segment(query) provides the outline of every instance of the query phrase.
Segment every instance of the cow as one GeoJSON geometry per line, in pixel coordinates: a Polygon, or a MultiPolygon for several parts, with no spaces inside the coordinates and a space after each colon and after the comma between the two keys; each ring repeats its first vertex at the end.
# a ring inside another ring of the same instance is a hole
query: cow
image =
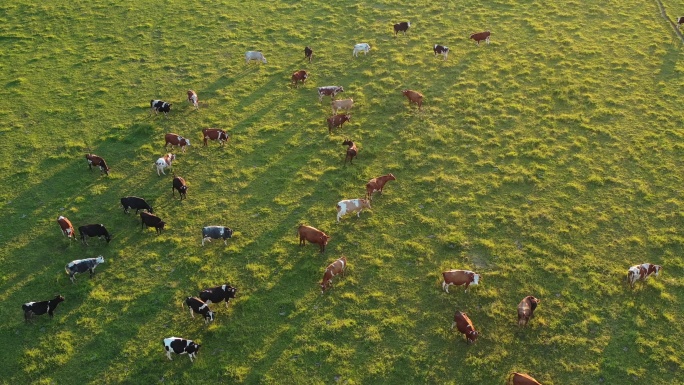
{"type": "Polygon", "coordinates": [[[347,200],[343,200],[337,203],[337,222],[339,222],[341,217],[347,214],[356,212],[358,217],[360,217],[360,212],[362,212],[364,208],[371,210],[370,201],[366,199],[351,199],[347,200]]]}
{"type": "Polygon", "coordinates": [[[196,92],[192,90],[188,90],[187,93],[187,98],[188,102],[194,106],[197,111],[199,108],[198,100],[198,96],[196,92]]]}
{"type": "Polygon", "coordinates": [[[187,198],[187,185],[185,181],[182,177],[176,176],[174,176],[174,178],[172,182],[172,196],[175,197],[175,190],[178,190],[181,201],[185,198],[187,198]]]}
{"type": "Polygon", "coordinates": [[[340,109],[344,109],[348,114],[350,112],[349,111],[353,106],[354,103],[352,98],[349,99],[337,100],[333,100],[331,103],[332,111],[333,115],[337,114],[337,113],[340,109]]]}
{"type": "Polygon", "coordinates": [[[435,57],[440,54],[443,55],[445,61],[446,60],[449,52],[449,48],[448,47],[436,44],[433,47],[433,51],[435,55],[435,57]]]}
{"type": "Polygon", "coordinates": [[[485,32],[474,33],[470,35],[470,39],[472,39],[477,42],[478,47],[480,41],[485,41],[488,45],[490,42],[490,31],[483,31],[485,32]]]}
{"type": "Polygon", "coordinates": [[[320,284],[321,288],[321,294],[325,294],[323,292],[332,286],[332,281],[333,277],[339,274],[344,275],[344,271],[346,267],[347,263],[346,256],[341,257],[326,267],[323,278],[320,284]]]}
{"type": "Polygon", "coordinates": [[[319,244],[320,248],[320,252],[323,253],[327,244],[331,237],[327,235],[322,231],[310,226],[300,224],[298,228],[299,242],[299,246],[304,246],[308,240],[311,243],[319,244]]]}
{"type": "Polygon", "coordinates": [[[323,87],[318,87],[319,102],[321,102],[323,97],[326,96],[330,96],[333,101],[337,93],[345,92],[342,86],[325,86],[323,87]]]}
{"type": "Polygon", "coordinates": [[[442,285],[444,291],[448,293],[448,287],[451,285],[465,285],[465,292],[467,292],[469,285],[479,285],[480,275],[468,270],[449,270],[442,273],[443,278],[442,285]]]}
{"type": "Polygon", "coordinates": [[[374,178],[369,181],[366,185],[366,199],[372,200],[372,194],[377,191],[382,195],[384,186],[387,182],[393,180],[397,180],[391,172],[389,174],[374,178]]]}
{"type": "Polygon", "coordinates": [[[203,290],[199,294],[199,298],[205,302],[208,305],[212,303],[217,303],[221,301],[225,301],[226,308],[228,308],[228,304],[231,298],[235,298],[237,290],[238,289],[227,284],[225,284],[220,286],[203,290]]]}
{"type": "Polygon", "coordinates": [[[101,174],[109,175],[109,171],[110,169],[103,158],[98,156],[94,154],[86,154],[85,157],[87,160],[89,167],[89,168],[92,172],[92,166],[95,166],[100,168],[101,172],[101,174]]]}
{"type": "Polygon", "coordinates": [[[369,51],[371,47],[368,43],[357,43],[359,44],[355,44],[353,51],[353,57],[358,57],[358,53],[363,51],[365,56],[369,51]]]}
{"type": "Polygon", "coordinates": [[[304,84],[309,75],[306,70],[300,70],[293,73],[291,78],[293,86],[298,87],[298,83],[301,81],[302,85],[304,84]]]}
{"type": "Polygon", "coordinates": [[[411,26],[410,22],[399,22],[401,23],[394,24],[394,29],[395,37],[397,36],[398,32],[402,31],[405,35],[410,26],[411,26]]]}
{"type": "Polygon", "coordinates": [[[153,213],[153,209],[143,198],[132,196],[126,196],[128,197],[123,197],[120,201],[124,211],[124,213],[129,213],[129,209],[135,209],[137,215],[140,210],[146,210],[150,213],[153,213]]]}
{"type": "Polygon", "coordinates": [[[75,275],[78,273],[90,272],[90,277],[92,278],[95,269],[99,264],[104,263],[104,257],[101,255],[95,258],[90,258],[72,261],[65,266],[65,270],[69,277],[72,283],[75,283],[75,275]]]}
{"type": "Polygon", "coordinates": [[[186,297],[185,303],[188,307],[190,311],[192,318],[194,318],[194,313],[201,314],[204,318],[206,324],[214,320],[215,313],[213,312],[205,302],[200,299],[196,297],[186,297]]]}
{"type": "Polygon", "coordinates": [[[255,61],[259,61],[265,64],[267,62],[264,56],[261,51],[247,51],[245,55],[247,65],[250,61],[254,60],[255,61]]]}
{"type": "Polygon", "coordinates": [[[467,343],[473,343],[476,341],[479,334],[475,329],[472,323],[467,314],[460,311],[456,311],[454,316],[454,320],[452,324],[451,329],[457,326],[458,331],[465,335],[467,343]]]}
{"type": "Polygon", "coordinates": [[[206,147],[209,140],[217,140],[222,147],[226,141],[227,142],[230,139],[225,130],[214,128],[207,128],[202,130],[204,145],[206,147]]]}
{"type": "Polygon", "coordinates": [[[402,91],[402,94],[408,98],[409,104],[413,103],[417,104],[417,105],[420,111],[422,108],[423,95],[420,93],[416,91],[406,89],[402,91]]]}
{"type": "Polygon", "coordinates": [[[355,143],[348,139],[347,139],[341,144],[349,146],[346,152],[345,160],[344,164],[346,165],[346,161],[349,160],[350,164],[353,164],[352,161],[354,157],[357,157],[358,153],[358,149],[355,143]]]}
{"type": "Polygon", "coordinates": [[[526,296],[518,305],[518,326],[524,326],[528,323],[529,319],[533,317],[533,314],[537,306],[540,302],[540,300],[532,296],[526,296]]]}
{"type": "Polygon", "coordinates": [[[227,239],[232,238],[233,230],[227,227],[223,226],[207,226],[202,228],[202,246],[204,246],[205,241],[211,242],[212,239],[223,239],[226,246],[227,246],[227,239]]]}
{"type": "Polygon", "coordinates": [[[644,263],[639,265],[635,265],[629,268],[627,277],[629,285],[633,289],[637,281],[644,281],[650,276],[654,274],[657,277],[662,269],[662,266],[649,263],[644,263]]]}
{"type": "Polygon", "coordinates": [[[88,245],[87,240],[90,237],[99,237],[100,239],[104,238],[108,244],[111,240],[111,236],[103,224],[89,224],[89,225],[85,225],[78,228],[81,240],[83,244],[88,245]]]}
{"type": "Polygon", "coordinates": [[[159,176],[162,174],[166,175],[165,174],[164,169],[171,166],[173,162],[176,158],[175,154],[168,153],[162,157],[159,158],[155,163],[158,175],[159,176]]]}
{"type": "Polygon", "coordinates": [[[177,337],[171,337],[163,339],[163,343],[168,359],[172,361],[171,354],[171,350],[176,354],[188,354],[189,357],[192,363],[194,358],[195,358],[201,346],[193,341],[177,337]]]}
{"type": "Polygon", "coordinates": [[[677,29],[680,29],[681,25],[684,24],[684,16],[679,16],[681,17],[677,17],[676,24],[677,29]]]}
{"type": "Polygon", "coordinates": [[[59,216],[57,220],[57,221],[60,226],[62,233],[71,240],[74,240],[74,229],[72,224],[69,220],[69,219],[63,216],[59,216]]]}
{"type": "Polygon", "coordinates": [[[173,146],[177,146],[181,149],[184,154],[186,150],[186,146],[191,146],[190,140],[179,135],[174,133],[167,133],[165,136],[165,150],[167,150],[167,147],[170,143],[173,150],[173,146]]]}
{"type": "Polygon", "coordinates": [[[332,134],[332,129],[337,127],[341,127],[345,122],[350,121],[350,115],[347,114],[343,115],[339,114],[341,115],[334,115],[328,118],[327,117],[327,122],[329,130],[329,133],[332,134]]]}
{"type": "Polygon", "coordinates": [[[506,385],[542,385],[538,381],[527,374],[514,372],[509,375],[507,380],[506,385]]]}
{"type": "Polygon", "coordinates": [[[168,114],[172,105],[171,103],[165,102],[161,100],[151,100],[150,103],[150,109],[151,107],[150,115],[151,115],[153,111],[157,116],[159,112],[165,113],[163,114],[168,117],[168,114]]]}
{"type": "Polygon", "coordinates": [[[311,63],[313,55],[313,51],[310,47],[306,46],[304,50],[305,58],[306,59],[308,58],[309,63],[311,63]]]}
{"type": "Polygon", "coordinates": [[[160,235],[165,226],[165,222],[155,215],[143,211],[140,212],[141,222],[141,229],[144,229],[146,225],[146,227],[154,227],[158,235],[160,235]]]}
{"type": "Polygon", "coordinates": [[[28,302],[22,305],[22,308],[24,312],[25,321],[30,321],[34,315],[41,315],[47,313],[52,318],[55,310],[59,304],[65,300],[64,296],[58,295],[53,299],[44,301],[36,302],[28,302]]]}

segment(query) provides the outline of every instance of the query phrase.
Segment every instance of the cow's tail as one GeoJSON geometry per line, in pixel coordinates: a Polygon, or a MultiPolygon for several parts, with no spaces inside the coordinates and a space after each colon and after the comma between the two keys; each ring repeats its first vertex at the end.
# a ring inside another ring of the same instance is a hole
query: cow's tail
{"type": "Polygon", "coordinates": [[[516,373],[514,372],[512,372],[508,377],[506,383],[506,385],[510,385],[512,384],[512,380],[516,373]]]}
{"type": "Polygon", "coordinates": [[[299,230],[303,225],[303,223],[300,223],[297,227],[297,229],[296,233],[299,238],[299,230]]]}

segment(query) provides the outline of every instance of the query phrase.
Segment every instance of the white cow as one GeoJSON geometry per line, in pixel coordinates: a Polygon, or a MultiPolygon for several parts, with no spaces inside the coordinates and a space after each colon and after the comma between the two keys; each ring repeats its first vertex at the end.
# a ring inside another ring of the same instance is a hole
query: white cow
{"type": "Polygon", "coordinates": [[[364,52],[364,55],[367,54],[370,49],[371,48],[369,44],[365,43],[359,43],[354,46],[353,52],[353,56],[356,57],[357,57],[359,52],[364,52]]]}
{"type": "Polygon", "coordinates": [[[267,62],[264,56],[261,51],[247,51],[245,55],[246,61],[246,63],[248,63],[252,60],[260,61],[263,63],[267,63],[267,62]]]}
{"type": "Polygon", "coordinates": [[[347,214],[356,212],[358,217],[360,217],[360,213],[364,208],[371,209],[370,201],[366,199],[352,199],[348,200],[343,200],[337,203],[337,209],[338,212],[337,217],[337,222],[339,222],[341,217],[347,214]]]}
{"type": "Polygon", "coordinates": [[[175,154],[168,153],[162,157],[157,160],[155,164],[156,166],[158,175],[165,174],[164,170],[166,167],[170,167],[172,163],[176,158],[175,154]]]}

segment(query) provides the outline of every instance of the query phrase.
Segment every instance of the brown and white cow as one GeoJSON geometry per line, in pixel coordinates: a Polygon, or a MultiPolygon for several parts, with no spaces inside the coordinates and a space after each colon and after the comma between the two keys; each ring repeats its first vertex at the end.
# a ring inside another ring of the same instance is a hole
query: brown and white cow
{"type": "Polygon", "coordinates": [[[352,98],[348,99],[338,100],[333,100],[331,103],[332,110],[333,115],[337,113],[340,109],[344,109],[348,114],[350,112],[349,111],[353,106],[354,103],[352,98]]]}
{"type": "Polygon", "coordinates": [[[366,197],[368,200],[372,200],[372,193],[377,191],[382,195],[384,186],[388,181],[393,180],[397,180],[392,173],[386,175],[374,178],[369,181],[366,185],[366,197]]]}
{"type": "Polygon", "coordinates": [[[85,157],[87,160],[89,167],[90,170],[92,170],[92,166],[95,166],[100,168],[102,174],[108,175],[110,169],[103,158],[94,154],[86,154],[85,157]]]}
{"type": "Polygon", "coordinates": [[[506,385],[542,385],[538,381],[527,374],[515,372],[510,374],[507,380],[506,385]]]}
{"type": "Polygon", "coordinates": [[[349,160],[350,164],[354,164],[353,163],[352,161],[354,157],[357,157],[358,153],[358,149],[355,143],[349,139],[347,139],[341,144],[348,146],[346,153],[345,160],[344,164],[346,165],[346,161],[349,160]]]}
{"type": "Polygon", "coordinates": [[[187,198],[187,185],[183,177],[173,175],[175,176],[172,182],[172,196],[175,197],[175,191],[176,189],[179,193],[179,194],[181,201],[185,198],[187,198]]]}
{"type": "Polygon", "coordinates": [[[322,87],[318,87],[319,102],[321,102],[324,96],[330,96],[334,101],[335,96],[339,93],[344,92],[344,90],[342,86],[326,86],[322,87]]]}
{"type": "Polygon", "coordinates": [[[326,290],[332,286],[332,281],[333,277],[340,274],[344,276],[344,271],[346,267],[347,262],[346,257],[342,256],[342,257],[338,259],[329,265],[327,267],[324,274],[321,284],[321,295],[326,290]]]}
{"type": "Polygon", "coordinates": [[[304,70],[300,70],[293,73],[291,78],[292,84],[293,86],[298,87],[298,83],[301,81],[302,85],[304,84],[307,79],[309,75],[308,75],[307,71],[304,70]]]}
{"type": "Polygon", "coordinates": [[[194,106],[197,111],[199,109],[198,98],[197,93],[196,92],[192,90],[188,90],[187,93],[187,98],[188,102],[194,106]]]}
{"type": "Polygon", "coordinates": [[[207,146],[207,140],[217,140],[221,146],[230,139],[225,130],[214,128],[207,128],[202,130],[204,143],[204,146],[207,146]]]}
{"type": "Polygon", "coordinates": [[[327,117],[327,122],[330,134],[332,133],[332,129],[337,127],[341,127],[345,122],[350,121],[350,115],[346,114],[345,115],[339,114],[341,115],[335,115],[328,118],[327,117]]]}
{"type": "Polygon", "coordinates": [[[490,42],[490,31],[483,31],[485,32],[474,33],[470,35],[470,39],[472,39],[477,42],[478,47],[480,41],[485,41],[488,45],[490,42]]]}
{"type": "Polygon", "coordinates": [[[423,95],[420,93],[416,91],[406,89],[408,90],[402,90],[402,94],[408,98],[409,104],[414,103],[416,103],[420,111],[422,108],[423,95]]]}
{"type": "Polygon", "coordinates": [[[69,220],[69,219],[63,216],[59,216],[57,220],[57,221],[60,226],[62,233],[71,240],[75,240],[74,233],[74,229],[72,224],[69,220]]]}
{"type": "Polygon", "coordinates": [[[634,287],[637,281],[644,281],[650,276],[654,274],[657,277],[662,269],[662,266],[649,263],[644,263],[639,265],[635,265],[629,268],[628,273],[628,282],[631,288],[635,288],[634,287]]]}
{"type": "Polygon", "coordinates": [[[304,246],[307,240],[311,243],[319,244],[320,248],[320,252],[323,253],[327,244],[331,237],[327,235],[322,231],[310,226],[300,224],[298,228],[299,242],[299,246],[304,246]]]}
{"type": "Polygon", "coordinates": [[[458,331],[465,335],[467,343],[473,343],[476,341],[479,334],[475,329],[472,322],[469,318],[467,314],[460,311],[456,311],[454,316],[454,320],[451,327],[452,329],[457,326],[458,331]]]}
{"type": "Polygon", "coordinates": [[[407,31],[411,25],[411,23],[409,22],[401,22],[393,25],[394,28],[395,36],[396,37],[399,31],[404,32],[405,35],[407,31]]]}
{"type": "Polygon", "coordinates": [[[457,285],[455,286],[465,285],[465,292],[467,292],[469,285],[479,285],[480,275],[468,270],[458,270],[454,269],[454,270],[445,271],[442,273],[443,277],[442,286],[445,292],[449,293],[447,288],[451,285],[457,285]]]}
{"type": "Polygon", "coordinates": [[[184,154],[186,150],[186,146],[190,146],[190,140],[179,135],[174,133],[167,133],[165,136],[165,150],[168,150],[167,147],[171,143],[171,150],[175,146],[181,147],[180,148],[184,154]]]}
{"type": "Polygon", "coordinates": [[[517,309],[518,313],[518,326],[524,326],[528,323],[529,319],[533,317],[533,314],[537,306],[540,302],[540,300],[532,296],[525,296],[519,304],[517,309]]]}
{"type": "Polygon", "coordinates": [[[169,153],[158,159],[155,163],[157,170],[158,175],[164,174],[165,175],[164,169],[171,166],[171,165],[176,158],[175,154],[173,154],[169,153]]]}
{"type": "Polygon", "coordinates": [[[339,222],[341,217],[347,214],[356,212],[358,217],[360,217],[360,212],[362,212],[364,208],[371,210],[370,201],[366,199],[349,199],[338,202],[337,207],[337,222],[339,222]]]}

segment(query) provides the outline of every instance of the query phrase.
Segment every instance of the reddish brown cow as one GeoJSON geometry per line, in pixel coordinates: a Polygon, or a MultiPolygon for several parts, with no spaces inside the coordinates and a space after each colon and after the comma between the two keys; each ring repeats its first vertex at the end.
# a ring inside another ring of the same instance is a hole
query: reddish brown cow
{"type": "Polygon", "coordinates": [[[454,326],[457,326],[458,331],[465,335],[468,343],[472,343],[475,342],[479,334],[475,329],[472,323],[467,314],[460,311],[456,311],[454,316],[454,320],[451,327],[453,329],[454,326]]]}
{"type": "Polygon", "coordinates": [[[308,75],[307,71],[303,70],[300,70],[293,73],[291,78],[293,86],[297,87],[299,82],[301,81],[302,85],[304,84],[309,75],[308,75]]]}
{"type": "Polygon", "coordinates": [[[187,185],[185,181],[182,177],[176,176],[174,176],[174,178],[172,182],[172,196],[175,197],[175,190],[178,190],[181,201],[185,198],[187,198],[187,185]]]}
{"type": "Polygon", "coordinates": [[[334,115],[328,118],[327,117],[328,128],[329,126],[329,131],[330,135],[332,133],[332,129],[337,127],[341,127],[345,122],[350,121],[350,115],[346,114],[345,115],[339,114],[341,115],[334,115]]]}
{"type": "Polygon", "coordinates": [[[321,283],[321,295],[326,290],[332,286],[332,278],[337,275],[341,273],[344,277],[344,271],[346,267],[347,262],[344,256],[331,263],[326,269],[321,283]]]}
{"type": "Polygon", "coordinates": [[[183,153],[186,151],[186,146],[190,146],[190,141],[187,139],[177,134],[173,133],[167,133],[165,136],[165,150],[167,150],[167,146],[171,143],[171,149],[174,146],[179,146],[183,153]]]}
{"type": "Polygon", "coordinates": [[[486,41],[487,44],[491,43],[490,42],[490,31],[483,31],[485,32],[474,33],[470,35],[470,39],[472,39],[476,41],[478,46],[480,41],[486,41]]]}
{"type": "Polygon", "coordinates": [[[542,385],[538,381],[527,374],[515,372],[510,374],[507,380],[507,385],[542,385]]]}
{"type": "Polygon", "coordinates": [[[398,32],[404,32],[405,35],[407,31],[411,25],[410,22],[399,22],[401,23],[394,24],[394,28],[395,36],[396,37],[398,32]]]}
{"type": "Polygon", "coordinates": [[[422,107],[422,105],[423,95],[420,93],[416,91],[406,89],[408,90],[402,90],[402,94],[408,98],[409,102],[409,107],[411,103],[416,103],[420,111],[422,107]]]}
{"type": "Polygon", "coordinates": [[[352,162],[353,158],[357,156],[358,152],[358,149],[355,143],[348,139],[347,139],[341,144],[349,146],[348,147],[346,151],[346,155],[344,164],[346,165],[346,161],[349,160],[350,164],[354,164],[352,162]]]}
{"type": "Polygon", "coordinates": [[[204,146],[207,146],[207,140],[217,140],[221,146],[230,139],[225,130],[214,128],[207,128],[202,130],[204,142],[204,146]]]}
{"type": "Polygon", "coordinates": [[[442,287],[448,294],[448,287],[451,285],[465,285],[466,293],[470,284],[476,285],[479,284],[480,275],[468,270],[450,270],[442,273],[443,277],[442,287]]]}
{"type": "Polygon", "coordinates": [[[529,319],[533,317],[533,314],[537,306],[540,302],[540,300],[532,296],[527,296],[519,303],[518,308],[518,322],[519,326],[525,326],[529,320],[529,319]]]}
{"type": "Polygon", "coordinates": [[[300,224],[298,228],[299,241],[299,245],[304,246],[307,240],[311,243],[319,244],[321,253],[325,251],[326,246],[331,237],[327,235],[323,232],[313,227],[300,224]]]}
{"type": "Polygon", "coordinates": [[[92,170],[92,166],[96,166],[100,168],[102,174],[108,175],[110,169],[107,165],[104,159],[94,154],[86,154],[85,157],[87,160],[89,167],[90,170],[92,170]]]}
{"type": "Polygon", "coordinates": [[[382,194],[384,186],[388,181],[393,180],[397,180],[392,173],[386,175],[374,178],[369,181],[366,185],[366,198],[372,201],[372,193],[377,191],[382,194]]]}
{"type": "Polygon", "coordinates": [[[71,240],[75,240],[74,233],[74,229],[72,224],[69,220],[69,219],[63,216],[59,216],[57,220],[60,226],[62,233],[71,240]]]}

